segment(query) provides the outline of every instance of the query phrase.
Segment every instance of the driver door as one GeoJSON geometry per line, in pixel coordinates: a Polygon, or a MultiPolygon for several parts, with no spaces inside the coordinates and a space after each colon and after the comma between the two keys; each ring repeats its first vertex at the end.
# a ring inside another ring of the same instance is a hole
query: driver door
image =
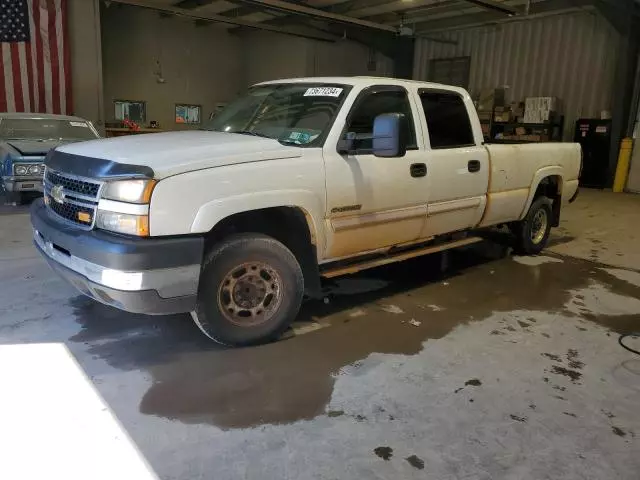
{"type": "Polygon", "coordinates": [[[351,154],[340,154],[335,144],[326,143],[324,153],[326,176],[327,206],[326,218],[327,245],[324,256],[325,262],[417,240],[420,236],[425,223],[427,211],[427,183],[425,154],[421,131],[416,131],[416,126],[420,125],[417,108],[413,96],[404,88],[399,86],[379,85],[364,89],[356,99],[347,117],[342,136],[355,134],[355,152],[351,154]],[[402,113],[407,117],[409,128],[408,148],[405,156],[400,158],[379,158],[372,154],[372,137],[374,120],[378,115],[386,113],[402,113]]]}

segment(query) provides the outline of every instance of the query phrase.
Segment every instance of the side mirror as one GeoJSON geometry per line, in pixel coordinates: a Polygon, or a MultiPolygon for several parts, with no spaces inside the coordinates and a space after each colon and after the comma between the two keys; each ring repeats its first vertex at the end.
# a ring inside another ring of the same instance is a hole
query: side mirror
{"type": "Polygon", "coordinates": [[[377,116],[374,121],[373,132],[373,154],[378,157],[390,158],[397,157],[403,157],[406,153],[407,148],[408,126],[405,115],[398,113],[390,113],[377,116]]]}
{"type": "Polygon", "coordinates": [[[339,154],[352,154],[355,152],[355,148],[356,132],[347,132],[343,139],[339,140],[337,148],[339,154]]]}

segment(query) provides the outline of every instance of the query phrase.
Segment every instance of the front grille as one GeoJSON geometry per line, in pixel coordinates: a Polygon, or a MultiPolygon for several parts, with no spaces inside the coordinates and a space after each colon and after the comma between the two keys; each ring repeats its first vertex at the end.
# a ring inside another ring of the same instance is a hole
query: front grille
{"type": "Polygon", "coordinates": [[[46,180],[53,185],[62,185],[66,191],[70,193],[72,192],[96,198],[101,184],[69,177],[47,169],[46,176],[46,180]]]}
{"type": "Polygon", "coordinates": [[[49,199],[48,203],[51,210],[59,216],[78,224],[90,227],[92,225],[94,216],[95,208],[81,206],[65,202],[61,204],[49,199]],[[86,216],[81,214],[86,214],[86,216]]]}
{"type": "Polygon", "coordinates": [[[50,211],[62,218],[75,224],[88,228],[92,228],[95,222],[95,217],[99,199],[100,183],[87,179],[79,178],[47,169],[44,181],[44,188],[45,202],[50,211]],[[51,193],[56,188],[55,195],[51,193]]]}

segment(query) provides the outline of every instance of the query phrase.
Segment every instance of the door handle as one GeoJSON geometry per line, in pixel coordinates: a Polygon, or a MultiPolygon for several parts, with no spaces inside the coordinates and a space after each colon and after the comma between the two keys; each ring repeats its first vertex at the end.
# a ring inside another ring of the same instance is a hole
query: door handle
{"type": "Polygon", "coordinates": [[[427,167],[425,163],[415,163],[410,166],[410,173],[412,177],[422,177],[426,176],[427,172],[427,167]]]}
{"type": "Polygon", "coordinates": [[[472,173],[474,173],[480,171],[481,167],[481,162],[478,160],[470,160],[468,163],[468,171],[472,173]]]}

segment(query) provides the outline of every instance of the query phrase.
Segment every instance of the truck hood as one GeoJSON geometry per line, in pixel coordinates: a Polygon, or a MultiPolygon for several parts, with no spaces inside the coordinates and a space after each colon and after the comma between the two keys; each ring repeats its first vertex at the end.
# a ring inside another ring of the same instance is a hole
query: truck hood
{"type": "Polygon", "coordinates": [[[58,146],[61,142],[58,140],[44,140],[40,141],[36,140],[7,140],[6,143],[17,151],[21,156],[42,156],[46,155],[48,151],[58,146]]]}
{"type": "Polygon", "coordinates": [[[142,166],[151,168],[155,178],[159,179],[186,172],[227,165],[275,159],[300,157],[302,153],[299,147],[284,146],[277,141],[271,139],[231,133],[204,131],[184,131],[176,132],[131,135],[85,142],[79,144],[61,146],[55,151],[79,156],[106,160],[120,164],[142,166]]]}

